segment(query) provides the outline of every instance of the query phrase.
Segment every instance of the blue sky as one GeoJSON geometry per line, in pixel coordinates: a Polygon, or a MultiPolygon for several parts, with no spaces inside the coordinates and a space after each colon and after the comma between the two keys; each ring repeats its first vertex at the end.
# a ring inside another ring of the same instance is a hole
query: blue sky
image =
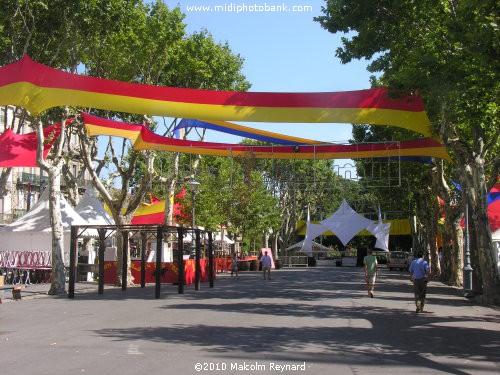
{"type": "MultiPolygon", "coordinates": [[[[240,54],[245,60],[243,72],[252,86],[250,91],[280,92],[313,92],[357,90],[369,88],[369,74],[366,70],[367,63],[363,61],[342,65],[335,55],[335,50],[340,44],[340,35],[334,35],[323,29],[312,18],[321,15],[322,0],[289,0],[279,1],[251,0],[247,1],[229,0],[165,0],[170,7],[180,6],[181,11],[186,15],[185,22],[189,33],[206,28],[217,42],[227,42],[234,53],[240,54]],[[288,11],[270,11],[270,6],[280,6],[288,11]],[[215,6],[221,6],[222,11],[215,11],[215,6]]],[[[323,141],[345,143],[351,136],[351,124],[295,124],[241,123],[241,124],[280,133],[323,141]]],[[[237,138],[226,137],[222,141],[220,134],[216,134],[219,142],[238,142],[237,138]]],[[[214,132],[208,135],[208,140],[215,141],[214,132]]]]}

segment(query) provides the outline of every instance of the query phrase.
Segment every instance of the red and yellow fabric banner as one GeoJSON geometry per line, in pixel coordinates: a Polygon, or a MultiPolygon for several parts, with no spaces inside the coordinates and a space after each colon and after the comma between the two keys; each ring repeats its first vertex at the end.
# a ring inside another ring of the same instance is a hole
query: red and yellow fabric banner
{"type": "MultiPolygon", "coordinates": [[[[138,225],[141,224],[164,224],[165,212],[165,200],[161,200],[151,195],[151,203],[142,203],[140,207],[136,210],[130,224],[138,225]]],[[[186,194],[186,190],[183,188],[180,192],[170,199],[170,203],[173,204],[173,218],[176,223],[183,223],[191,219],[185,216],[183,210],[184,201],[186,194]]]]}
{"type": "Polygon", "coordinates": [[[205,142],[182,140],[160,136],[151,131],[143,125],[131,124],[105,119],[84,113],[82,115],[88,136],[104,135],[124,137],[130,139],[135,150],[157,150],[179,152],[190,154],[210,155],[231,157],[248,156],[257,158],[280,159],[348,159],[382,157],[415,156],[430,156],[448,160],[449,157],[444,146],[431,138],[426,138],[403,142],[388,142],[369,144],[336,145],[330,144],[321,145],[279,146],[254,146],[234,144],[205,142]]]}
{"type": "Polygon", "coordinates": [[[395,99],[389,98],[385,88],[340,92],[298,93],[241,92],[202,90],[155,86],[123,82],[78,75],[51,68],[33,61],[26,55],[19,61],[0,68],[0,105],[16,105],[24,107],[35,116],[47,109],[58,106],[68,105],[124,112],[173,117],[223,121],[308,123],[350,123],[394,126],[407,129],[430,136],[430,123],[420,97],[416,95],[395,99]]]}

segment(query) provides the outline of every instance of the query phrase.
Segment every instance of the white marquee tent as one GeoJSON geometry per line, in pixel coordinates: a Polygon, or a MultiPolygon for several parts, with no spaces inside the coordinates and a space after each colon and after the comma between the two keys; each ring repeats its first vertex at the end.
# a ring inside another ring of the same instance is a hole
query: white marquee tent
{"type": "MultiPolygon", "coordinates": [[[[14,222],[4,227],[0,228],[0,267],[11,268],[51,268],[52,234],[52,230],[50,224],[50,217],[48,193],[48,189],[46,189],[38,201],[29,212],[14,222]]],[[[69,262],[69,255],[71,225],[84,225],[88,223],[73,209],[62,195],[60,199],[64,241],[64,262],[66,266],[69,262]]]]}
{"type": "Polygon", "coordinates": [[[97,197],[94,189],[92,183],[87,183],[85,193],[75,208],[75,211],[85,220],[87,224],[92,225],[114,225],[114,221],[106,211],[102,203],[97,197]]]}
{"type": "Polygon", "coordinates": [[[388,251],[388,246],[390,223],[384,224],[379,214],[379,220],[374,222],[360,215],[353,209],[349,205],[344,199],[341,205],[336,212],[329,217],[323,220],[318,224],[311,223],[309,217],[307,221],[306,234],[301,250],[303,252],[312,255],[313,243],[313,239],[325,232],[332,231],[340,240],[344,246],[357,234],[362,230],[366,229],[372,233],[377,239],[375,247],[384,250],[388,251]]]}
{"type": "MultiPolygon", "coordinates": [[[[328,252],[332,250],[330,248],[323,245],[314,241],[312,241],[312,251],[323,252],[328,252]]],[[[299,250],[303,251],[302,250],[304,240],[301,241],[290,246],[283,251],[299,250]]]]}

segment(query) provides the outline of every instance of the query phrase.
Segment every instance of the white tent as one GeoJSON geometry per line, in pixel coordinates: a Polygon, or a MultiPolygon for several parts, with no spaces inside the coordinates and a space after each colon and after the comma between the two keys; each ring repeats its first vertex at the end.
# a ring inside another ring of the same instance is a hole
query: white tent
{"type": "MultiPolygon", "coordinates": [[[[75,211],[90,225],[113,225],[114,221],[106,211],[102,203],[97,197],[93,186],[91,182],[87,182],[85,193],[75,208],[75,211]]],[[[85,245],[81,254],[89,256],[87,260],[88,264],[94,264],[96,260],[96,253],[94,250],[91,241],[85,245]]],[[[85,237],[98,237],[98,233],[96,229],[86,229],[82,235],[85,237]]],[[[89,271],[87,274],[87,281],[93,281],[93,274],[89,271]]],[[[114,253],[116,249],[112,249],[108,252],[114,253]]]]}
{"type": "MultiPolygon", "coordinates": [[[[229,244],[234,244],[235,242],[235,241],[230,239],[230,238],[225,235],[222,242],[229,244]]],[[[215,235],[214,242],[221,242],[221,234],[219,233],[215,235]]]]}
{"type": "Polygon", "coordinates": [[[388,251],[388,244],[390,224],[383,224],[379,214],[379,222],[374,222],[360,215],[353,209],[349,205],[344,199],[341,205],[336,212],[329,217],[323,220],[318,224],[314,224],[307,220],[306,235],[302,245],[301,251],[308,254],[312,254],[312,242],[314,238],[329,230],[333,232],[345,246],[357,233],[364,229],[366,229],[372,233],[377,239],[375,247],[388,251]]]}
{"type": "MultiPolygon", "coordinates": [[[[312,251],[321,251],[319,252],[331,251],[331,249],[330,248],[318,243],[314,241],[312,241],[312,251]]],[[[297,249],[302,251],[302,247],[304,242],[304,240],[301,241],[290,246],[285,249],[284,251],[288,251],[297,249]]],[[[310,252],[305,252],[308,253],[310,252]]]]}
{"type": "MultiPolygon", "coordinates": [[[[50,215],[48,193],[48,189],[46,189],[38,201],[29,212],[14,222],[4,227],[0,228],[0,266],[8,268],[51,268],[52,237],[52,230],[50,224],[50,215]]],[[[71,225],[83,225],[88,224],[68,203],[61,194],[60,205],[63,226],[64,246],[64,255],[63,259],[66,266],[69,262],[69,255],[71,225]]]]}
{"type": "Polygon", "coordinates": [[[500,228],[498,229],[494,232],[492,233],[492,237],[493,241],[500,241],[500,228]]]}
{"type": "Polygon", "coordinates": [[[85,193],[78,204],[75,208],[75,211],[85,220],[87,224],[92,225],[114,225],[114,221],[106,211],[102,203],[97,197],[94,189],[92,183],[87,183],[85,193]]]}

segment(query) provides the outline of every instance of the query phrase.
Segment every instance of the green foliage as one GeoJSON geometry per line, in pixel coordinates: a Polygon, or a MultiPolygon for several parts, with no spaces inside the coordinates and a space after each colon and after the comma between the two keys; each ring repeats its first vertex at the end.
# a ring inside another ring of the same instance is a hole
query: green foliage
{"type": "MultiPolygon", "coordinates": [[[[457,136],[473,150],[475,140],[473,132],[480,132],[481,138],[498,152],[498,97],[500,84],[498,79],[499,61],[498,3],[494,0],[470,0],[448,1],[425,0],[416,2],[411,0],[396,1],[344,0],[329,0],[324,15],[315,19],[326,29],[334,33],[339,32],[346,33],[343,39],[343,46],[337,49],[337,55],[344,64],[354,59],[370,59],[369,71],[382,73],[381,82],[390,87],[395,93],[418,91],[424,99],[427,111],[433,123],[433,130],[445,138],[457,136]]],[[[492,174],[499,170],[490,170],[492,174]]]]}

